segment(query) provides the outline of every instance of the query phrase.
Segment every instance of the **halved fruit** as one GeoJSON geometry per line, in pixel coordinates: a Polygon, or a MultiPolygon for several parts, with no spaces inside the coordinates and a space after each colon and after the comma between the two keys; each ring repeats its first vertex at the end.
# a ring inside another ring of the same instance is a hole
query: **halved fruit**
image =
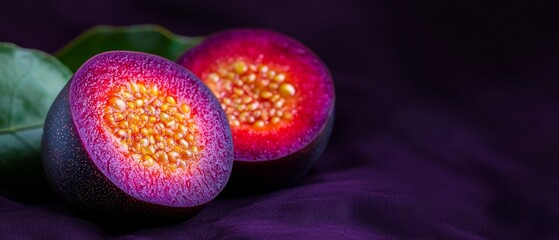
{"type": "Polygon", "coordinates": [[[178,62],[201,78],[218,98],[227,115],[233,134],[235,153],[235,160],[232,176],[228,188],[244,192],[265,191],[291,183],[304,174],[323,151],[332,129],[334,105],[334,85],[329,71],[319,58],[304,45],[286,36],[266,30],[241,29],[225,31],[211,36],[185,53],[178,62]]]}
{"type": "Polygon", "coordinates": [[[152,55],[136,52],[114,51],[94,56],[80,67],[58,96],[48,113],[44,129],[42,145],[43,163],[52,187],[59,196],[64,199],[78,212],[94,218],[106,220],[156,222],[183,219],[192,216],[223,189],[230,175],[233,159],[233,149],[230,128],[218,101],[207,87],[194,75],[182,67],[168,60],[152,55]]]}

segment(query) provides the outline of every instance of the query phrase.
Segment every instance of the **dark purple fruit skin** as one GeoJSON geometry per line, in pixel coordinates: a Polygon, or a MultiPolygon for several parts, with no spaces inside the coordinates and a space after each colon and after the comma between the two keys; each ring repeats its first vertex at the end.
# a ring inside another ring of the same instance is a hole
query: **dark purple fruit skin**
{"type": "Polygon", "coordinates": [[[201,210],[204,205],[186,208],[172,207],[143,202],[131,197],[108,180],[91,162],[84,146],[78,136],[77,130],[72,120],[69,101],[69,92],[70,80],[57,97],[47,114],[42,141],[42,149],[43,163],[47,177],[53,190],[58,197],[66,201],[75,212],[82,216],[107,225],[117,224],[124,227],[157,225],[180,221],[193,216],[201,210]],[[73,159],[67,162],[66,159],[73,159]]]}
{"type": "Polygon", "coordinates": [[[232,174],[221,196],[224,197],[234,197],[258,194],[272,191],[294,184],[304,176],[310,169],[326,148],[334,123],[334,106],[332,106],[326,123],[321,130],[319,134],[313,141],[303,148],[296,152],[281,158],[264,161],[247,161],[235,160],[233,166],[232,174]]]}

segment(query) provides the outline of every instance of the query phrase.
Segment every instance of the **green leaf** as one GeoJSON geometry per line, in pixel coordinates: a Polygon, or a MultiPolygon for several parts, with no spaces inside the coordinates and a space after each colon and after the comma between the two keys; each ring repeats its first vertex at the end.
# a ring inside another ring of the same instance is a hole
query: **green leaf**
{"type": "Polygon", "coordinates": [[[42,130],[46,115],[54,99],[72,75],[71,71],[54,57],[38,50],[25,49],[9,43],[0,43],[0,189],[7,185],[12,186],[21,186],[25,182],[32,182],[38,179],[45,182],[40,157],[40,149],[42,130]]]}
{"type": "Polygon", "coordinates": [[[99,53],[112,50],[127,50],[143,52],[154,54],[175,61],[183,53],[188,49],[196,45],[201,41],[202,37],[187,37],[176,35],[161,26],[155,25],[139,25],[135,26],[121,27],[101,26],[93,27],[80,35],[56,53],[55,56],[57,57],[72,70],[76,71],[86,60],[99,53]]]}

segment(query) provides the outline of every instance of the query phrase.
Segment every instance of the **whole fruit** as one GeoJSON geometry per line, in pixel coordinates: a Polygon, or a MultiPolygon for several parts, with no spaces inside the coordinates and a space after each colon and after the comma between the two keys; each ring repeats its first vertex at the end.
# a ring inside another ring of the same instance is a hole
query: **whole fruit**
{"type": "Polygon", "coordinates": [[[96,55],[82,65],[60,93],[51,107],[47,116],[42,143],[43,164],[51,185],[55,192],[80,214],[104,221],[121,222],[159,223],[184,219],[194,215],[223,189],[230,175],[233,159],[233,149],[230,128],[218,101],[197,77],[182,67],[168,60],[152,55],[136,52],[114,51],[96,55]]]}
{"type": "Polygon", "coordinates": [[[284,35],[266,30],[240,29],[217,33],[207,38],[200,44],[188,51],[178,60],[179,64],[190,70],[204,81],[217,97],[227,115],[232,130],[235,152],[235,159],[232,176],[227,189],[239,193],[266,191],[292,183],[303,175],[324,150],[332,128],[335,96],[332,78],[324,63],[309,49],[299,42],[284,35]]]}

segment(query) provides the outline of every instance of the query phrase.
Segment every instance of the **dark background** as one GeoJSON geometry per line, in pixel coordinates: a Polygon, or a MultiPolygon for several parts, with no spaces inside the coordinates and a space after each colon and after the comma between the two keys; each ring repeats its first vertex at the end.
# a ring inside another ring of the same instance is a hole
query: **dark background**
{"type": "MultiPolygon", "coordinates": [[[[252,197],[216,200],[193,219],[177,225],[118,233],[119,237],[148,237],[205,239],[224,238],[369,239],[379,238],[492,239],[532,239],[559,238],[559,101],[557,77],[559,73],[559,7],[557,1],[368,1],[249,1],[189,1],[161,0],[157,1],[67,0],[36,1],[19,0],[0,3],[0,40],[53,53],[80,33],[96,24],[125,25],[145,23],[159,24],[178,34],[189,36],[204,36],[227,28],[254,27],[271,29],[294,37],[315,51],[330,68],[336,87],[336,120],[329,146],[309,175],[295,186],[271,193],[252,197]]],[[[14,237],[24,235],[35,238],[104,238],[115,234],[97,225],[74,216],[58,202],[50,200],[22,203],[0,196],[0,236],[14,237]]]]}

